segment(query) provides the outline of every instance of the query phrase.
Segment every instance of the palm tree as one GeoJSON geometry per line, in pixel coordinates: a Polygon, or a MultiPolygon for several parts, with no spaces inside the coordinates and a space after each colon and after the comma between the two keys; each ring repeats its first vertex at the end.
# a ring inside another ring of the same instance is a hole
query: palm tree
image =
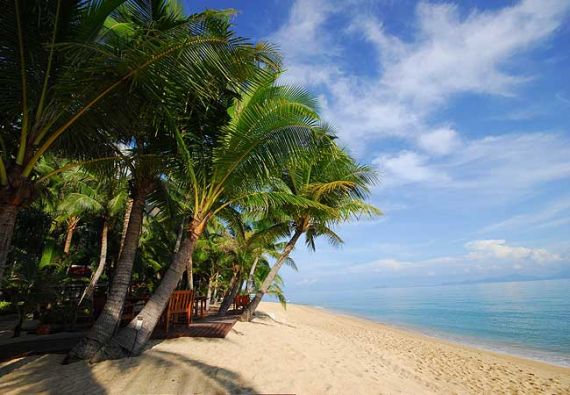
{"type": "MultiPolygon", "coordinates": [[[[281,235],[283,226],[279,224],[271,226],[267,225],[266,221],[260,221],[252,225],[250,229],[242,229],[238,228],[238,231],[234,231],[235,236],[228,238],[225,243],[221,243],[220,247],[227,253],[225,254],[232,256],[232,275],[229,287],[220,307],[218,314],[224,316],[243,286],[245,275],[249,272],[247,279],[253,283],[256,269],[259,264],[261,266],[269,264],[267,260],[268,256],[276,256],[280,243],[276,243],[275,239],[281,235]]],[[[292,259],[288,258],[285,262],[295,269],[297,269],[292,259]]]]}
{"type": "Polygon", "coordinates": [[[172,293],[192,256],[195,245],[213,216],[224,215],[233,207],[251,210],[263,210],[286,201],[290,204],[306,204],[306,199],[290,194],[268,191],[264,189],[272,175],[279,171],[286,161],[290,161],[314,145],[316,138],[329,138],[316,112],[316,100],[302,89],[274,85],[275,76],[265,77],[253,82],[240,92],[241,98],[235,100],[228,112],[230,119],[224,127],[209,132],[201,130],[197,133],[191,129],[176,130],[182,160],[178,169],[179,174],[185,174],[191,211],[186,234],[161,283],[141,312],[125,327],[114,336],[111,342],[95,359],[122,357],[126,354],[139,353],[151,334],[172,293]],[[142,326],[137,328],[138,321],[142,321],[142,326]]]}
{"type": "MultiPolygon", "coordinates": [[[[84,194],[76,197],[76,201],[85,200],[83,204],[88,205],[94,208],[94,212],[100,217],[102,221],[100,237],[100,248],[99,261],[93,274],[78,303],[79,306],[85,298],[91,298],[98,281],[105,269],[107,261],[108,243],[108,237],[111,226],[118,216],[125,208],[128,194],[124,169],[118,168],[114,171],[110,172],[111,177],[107,179],[91,179],[99,184],[93,190],[91,194],[84,194]]],[[[93,178],[93,173],[89,175],[93,178]]]]}
{"type": "Polygon", "coordinates": [[[281,208],[285,216],[290,217],[286,223],[290,237],[281,254],[262,283],[254,298],[239,318],[245,321],[250,321],[259,304],[272,285],[279,271],[291,253],[300,237],[305,233],[307,246],[315,250],[315,239],[320,236],[326,237],[334,245],[342,244],[342,239],[331,229],[331,225],[345,221],[355,216],[363,214],[367,215],[380,214],[378,209],[368,204],[363,200],[367,194],[369,185],[374,181],[375,176],[373,171],[368,167],[357,164],[349,155],[334,145],[323,148],[319,155],[308,160],[300,165],[291,165],[283,175],[281,187],[291,194],[318,203],[323,207],[310,207],[285,206],[281,208]]]}
{"type": "MultiPolygon", "coordinates": [[[[150,80],[151,85],[165,80],[173,84],[161,89],[160,102],[148,101],[152,94],[137,84],[136,90],[129,94],[131,104],[135,102],[139,110],[132,118],[129,126],[124,125],[121,138],[123,144],[128,146],[128,154],[122,155],[128,162],[132,176],[132,202],[123,245],[106,304],[99,318],[84,339],[77,344],[68,356],[67,361],[90,358],[112,335],[118,325],[131,278],[133,266],[138,248],[144,214],[145,199],[158,189],[164,178],[163,171],[169,161],[175,155],[176,145],[170,130],[175,119],[185,113],[200,112],[208,101],[225,86],[238,83],[243,73],[249,71],[255,59],[264,59],[264,46],[254,48],[238,39],[230,32],[226,14],[210,12],[181,19],[178,9],[166,6],[166,1],[139,2],[131,7],[121,7],[113,22],[120,25],[129,24],[134,30],[128,34],[128,43],[151,40],[156,36],[165,41],[178,42],[180,34],[188,36],[184,41],[193,40],[192,52],[178,53],[178,61],[160,70],[162,75],[160,81],[150,80]],[[212,40],[221,47],[215,49],[208,43],[212,40]],[[148,3],[153,11],[141,6],[148,3]]],[[[120,36],[118,45],[122,45],[120,36]]],[[[153,69],[160,68],[154,64],[153,69]]]]}
{"type": "Polygon", "coordinates": [[[87,177],[85,172],[78,168],[72,168],[67,171],[51,176],[55,169],[65,167],[66,161],[51,156],[43,158],[38,165],[37,171],[45,182],[38,183],[36,190],[38,194],[35,204],[41,207],[43,211],[49,214],[53,219],[49,234],[46,239],[46,244],[42,260],[46,264],[52,263],[54,255],[55,243],[54,236],[61,225],[65,223],[63,250],[64,258],[69,257],[73,236],[82,215],[97,210],[101,207],[97,204],[93,207],[91,200],[77,199],[76,196],[85,196],[93,192],[93,186],[85,183],[87,177]]]}
{"type": "Polygon", "coordinates": [[[65,152],[70,158],[81,159],[98,156],[112,129],[120,130],[129,124],[129,114],[137,110],[125,97],[134,89],[145,94],[146,100],[162,103],[165,92],[189,85],[195,92],[209,92],[213,78],[223,76],[227,80],[228,74],[221,70],[227,64],[235,64],[235,56],[253,48],[229,33],[227,13],[210,12],[183,18],[177,7],[174,11],[167,0],[114,0],[86,1],[2,0],[0,26],[0,89],[2,96],[0,103],[2,143],[0,147],[0,281],[3,274],[16,218],[21,207],[33,199],[37,178],[35,172],[39,161],[48,152],[65,152]],[[153,19],[158,12],[158,23],[153,19]],[[131,18],[124,22],[125,14],[131,18]]]}
{"type": "MultiPolygon", "coordinates": [[[[68,255],[73,234],[81,217],[86,214],[93,214],[99,216],[103,219],[102,229],[108,232],[109,220],[124,208],[126,196],[126,180],[120,169],[110,169],[106,165],[105,172],[101,174],[93,173],[84,168],[73,168],[61,174],[63,182],[57,185],[60,192],[64,192],[61,196],[55,209],[57,213],[56,221],[66,221],[66,234],[63,252],[68,255]]],[[[106,244],[106,240],[102,240],[102,244],[106,244]]]]}

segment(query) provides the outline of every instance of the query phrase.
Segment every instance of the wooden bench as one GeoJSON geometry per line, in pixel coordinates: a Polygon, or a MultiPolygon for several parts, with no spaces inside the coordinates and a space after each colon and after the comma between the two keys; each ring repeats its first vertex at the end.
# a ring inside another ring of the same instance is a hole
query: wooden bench
{"type": "Polygon", "coordinates": [[[192,314],[194,294],[193,290],[187,290],[185,291],[174,291],[169,300],[167,308],[166,321],[166,332],[168,333],[171,322],[173,323],[175,318],[179,318],[181,315],[185,316],[187,326],[190,325],[192,321],[192,314]]]}

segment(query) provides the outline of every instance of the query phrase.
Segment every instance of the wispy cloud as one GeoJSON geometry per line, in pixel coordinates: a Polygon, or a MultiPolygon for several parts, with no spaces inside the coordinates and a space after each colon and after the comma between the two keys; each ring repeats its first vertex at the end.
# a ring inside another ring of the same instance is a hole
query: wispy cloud
{"type": "Polygon", "coordinates": [[[444,256],[428,259],[411,261],[394,258],[383,258],[364,263],[352,265],[342,271],[348,275],[367,274],[371,276],[383,279],[412,277],[416,278],[437,277],[441,280],[456,278],[460,276],[477,276],[474,278],[484,278],[508,274],[530,274],[555,272],[561,268],[560,264],[563,259],[559,254],[540,248],[533,248],[509,244],[504,240],[475,240],[465,244],[465,253],[454,256],[444,256]]]}
{"type": "Polygon", "coordinates": [[[513,74],[505,67],[515,54],[528,50],[552,34],[562,22],[569,7],[568,1],[553,1],[527,0],[498,11],[481,12],[473,10],[465,17],[461,16],[457,5],[420,3],[417,9],[417,33],[412,41],[404,41],[388,34],[383,30],[380,23],[373,20],[363,25],[366,36],[374,42],[382,55],[383,74],[381,82],[402,98],[421,105],[440,103],[455,94],[465,92],[507,95],[512,95],[517,85],[531,77],[513,74]]]}
{"type": "Polygon", "coordinates": [[[442,125],[432,125],[428,120],[429,115],[438,110],[454,95],[465,93],[503,95],[513,95],[520,84],[529,80],[533,76],[513,74],[507,67],[514,56],[529,50],[551,36],[561,24],[570,7],[570,3],[564,0],[541,1],[537,0],[526,0],[498,11],[480,12],[474,10],[463,18],[455,5],[420,3],[416,12],[416,34],[410,39],[404,40],[387,32],[381,22],[373,17],[352,12],[352,3],[297,0],[294,4],[287,23],[269,38],[280,43],[285,50],[288,72],[285,79],[324,89],[323,103],[326,117],[336,125],[344,142],[359,152],[366,150],[365,141],[388,137],[399,137],[413,142],[435,154],[444,153],[451,148],[450,143],[455,137],[455,131],[442,132],[442,125]],[[373,55],[378,59],[375,76],[356,75],[349,67],[343,67],[337,55],[350,59],[350,48],[342,45],[343,34],[338,30],[327,29],[327,21],[342,14],[346,16],[347,26],[343,31],[358,35],[374,49],[373,55]],[[441,145],[434,145],[433,140],[438,138],[441,145]]]}
{"type": "Polygon", "coordinates": [[[490,136],[458,143],[452,153],[443,159],[438,157],[410,151],[402,151],[394,155],[381,155],[373,161],[383,172],[383,188],[413,183],[439,189],[464,190],[477,190],[478,195],[490,195],[508,197],[524,194],[545,183],[570,177],[570,141],[566,136],[553,133],[527,133],[490,136]]]}
{"type": "Polygon", "coordinates": [[[519,229],[526,229],[531,231],[537,228],[543,228],[564,225],[570,223],[570,197],[567,197],[550,202],[542,209],[528,213],[518,214],[507,219],[489,225],[482,229],[479,233],[489,233],[519,229]]]}
{"type": "Polygon", "coordinates": [[[373,164],[377,165],[383,171],[383,186],[391,186],[412,183],[425,183],[440,186],[450,181],[450,178],[442,171],[433,167],[428,164],[428,157],[409,151],[402,151],[394,155],[383,155],[373,160],[373,164]]]}

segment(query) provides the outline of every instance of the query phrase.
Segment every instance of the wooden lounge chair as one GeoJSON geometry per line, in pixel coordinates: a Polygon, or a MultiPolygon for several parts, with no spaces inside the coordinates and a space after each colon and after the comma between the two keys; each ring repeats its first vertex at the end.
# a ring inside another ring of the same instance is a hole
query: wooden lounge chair
{"type": "Polygon", "coordinates": [[[249,295],[237,295],[234,299],[234,304],[235,310],[238,310],[240,308],[244,309],[250,302],[250,298],[249,295]]]}
{"type": "Polygon", "coordinates": [[[185,315],[187,326],[192,322],[192,314],[194,293],[191,289],[186,291],[174,291],[169,300],[167,308],[166,321],[166,332],[168,333],[170,325],[174,318],[179,318],[180,315],[185,315]]]}

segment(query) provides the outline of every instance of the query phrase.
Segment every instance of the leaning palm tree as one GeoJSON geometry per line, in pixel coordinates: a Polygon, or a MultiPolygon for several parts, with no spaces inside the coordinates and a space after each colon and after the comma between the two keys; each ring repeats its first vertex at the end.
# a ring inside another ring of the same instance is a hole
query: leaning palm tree
{"type": "Polygon", "coordinates": [[[187,182],[189,217],[187,232],[161,283],[141,312],[125,327],[114,336],[111,342],[95,359],[114,358],[140,352],[154,329],[156,324],[192,255],[196,242],[201,236],[212,217],[226,214],[236,206],[244,210],[264,210],[285,201],[292,205],[313,204],[302,197],[285,193],[269,191],[265,188],[270,180],[284,165],[314,146],[316,140],[330,138],[318,117],[315,99],[302,89],[274,85],[275,76],[265,76],[249,84],[240,94],[241,98],[236,100],[228,111],[229,121],[220,129],[208,130],[176,129],[182,161],[178,162],[177,172],[186,176],[178,178],[187,182]]]}
{"type": "MultiPolygon", "coordinates": [[[[251,230],[240,227],[232,232],[232,236],[226,238],[225,242],[220,247],[224,250],[227,255],[232,257],[232,274],[228,290],[220,306],[218,314],[224,316],[226,313],[243,286],[245,278],[249,271],[249,277],[253,280],[257,266],[265,263],[268,255],[274,254],[276,251],[275,239],[281,234],[281,226],[269,226],[263,227],[261,221],[257,226],[253,226],[251,230]]],[[[288,259],[286,262],[294,268],[297,268],[292,260],[288,259]]]]}
{"type": "Polygon", "coordinates": [[[367,195],[369,185],[375,180],[375,174],[371,168],[358,164],[347,154],[332,143],[331,145],[322,148],[321,154],[299,165],[291,164],[283,175],[281,187],[289,193],[319,204],[323,207],[310,207],[285,206],[280,208],[284,217],[289,219],[284,223],[291,237],[283,249],[281,254],[267,275],[253,299],[240,316],[241,320],[250,321],[261,300],[271,287],[279,271],[290,255],[300,237],[305,233],[307,246],[315,250],[315,239],[320,236],[324,236],[334,245],[339,245],[343,241],[333,230],[331,226],[350,219],[355,216],[380,214],[379,210],[363,200],[367,195]]]}
{"type": "Polygon", "coordinates": [[[224,64],[236,64],[235,55],[252,48],[229,32],[227,13],[209,12],[184,18],[177,8],[173,11],[166,0],[113,0],[87,1],[1,0],[0,25],[0,92],[0,128],[2,139],[0,146],[0,281],[3,274],[16,218],[22,206],[34,198],[37,164],[46,153],[60,151],[75,159],[97,156],[102,143],[109,140],[108,130],[128,127],[129,115],[137,110],[125,97],[134,91],[143,92],[147,100],[162,103],[165,93],[181,86],[190,86],[197,92],[209,92],[213,74],[226,76],[224,64]],[[157,13],[161,15],[158,23],[148,23],[157,13]],[[120,20],[126,15],[135,15],[127,21],[120,20]]]}
{"type": "Polygon", "coordinates": [[[177,9],[166,7],[158,7],[152,12],[141,6],[147,3],[166,3],[166,1],[143,1],[118,8],[112,23],[130,26],[131,30],[116,37],[113,42],[116,47],[138,45],[142,41],[159,39],[174,44],[186,35],[186,40],[195,40],[191,52],[178,53],[177,59],[167,65],[152,65],[153,70],[160,70],[160,80],[153,74],[148,82],[153,88],[149,91],[145,86],[138,83],[129,94],[129,102],[139,109],[131,115],[129,126],[125,125],[116,132],[127,153],[121,155],[129,164],[132,177],[132,201],[123,244],[105,307],[95,324],[83,340],[78,343],[70,353],[67,360],[88,359],[102,347],[118,327],[124,302],[131,279],[133,266],[138,248],[143,221],[145,202],[148,196],[155,192],[164,179],[163,169],[168,167],[168,162],[176,153],[176,143],[171,129],[175,119],[185,113],[199,113],[228,85],[238,85],[257,60],[271,59],[271,51],[265,51],[265,46],[254,47],[234,37],[225,13],[210,12],[181,19],[177,9]],[[153,100],[158,93],[161,101],[153,100]],[[212,39],[216,46],[208,44],[212,39]]]}

